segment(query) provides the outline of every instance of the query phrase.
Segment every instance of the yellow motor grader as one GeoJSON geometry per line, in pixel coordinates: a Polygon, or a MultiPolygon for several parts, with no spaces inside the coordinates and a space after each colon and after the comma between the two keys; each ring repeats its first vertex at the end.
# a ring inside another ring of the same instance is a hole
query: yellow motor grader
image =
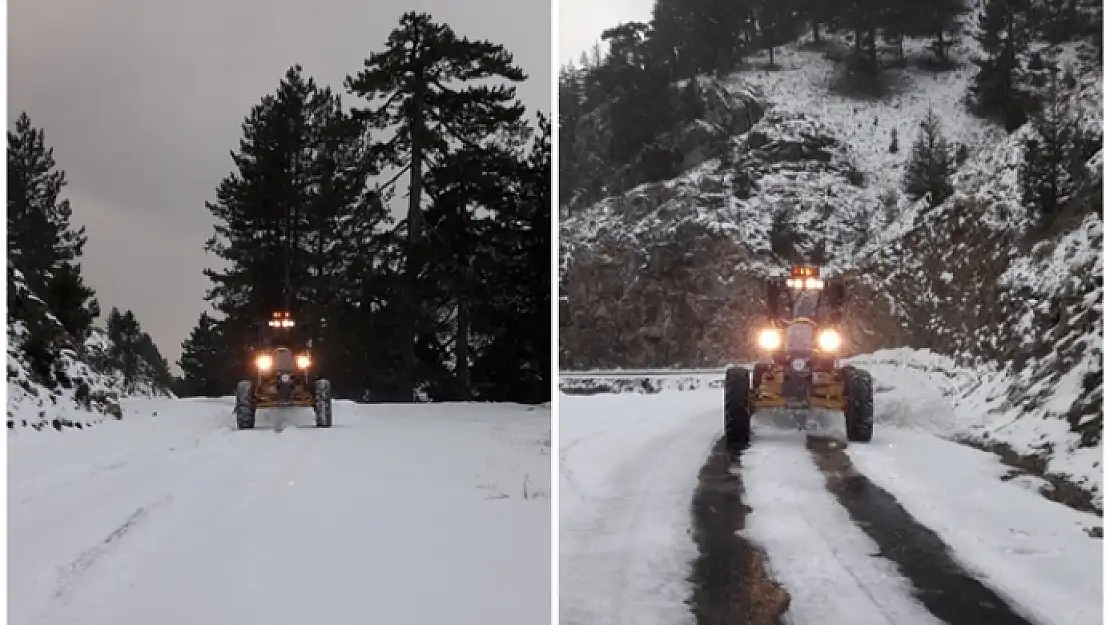
{"type": "Polygon", "coordinates": [[[235,413],[238,429],[254,428],[257,408],[313,407],[316,427],[330,427],[332,423],[332,409],[330,381],[315,376],[315,364],[311,350],[312,342],[306,325],[299,325],[288,311],[273,311],[268,321],[256,325],[258,334],[256,342],[250,346],[252,379],[241,380],[237,385],[235,413]]]}
{"type": "Polygon", "coordinates": [[[823,278],[818,267],[800,264],[791,268],[789,277],[769,279],[767,283],[767,322],[757,329],[755,340],[760,356],[752,368],[732,365],[726,369],[724,389],[724,420],[726,441],[731,448],[742,449],[750,443],[752,415],[760,411],[791,411],[796,414],[815,409],[843,412],[848,442],[870,442],[873,431],[873,383],[869,372],[839,362],[845,352],[845,341],[841,322],[845,296],[845,285],[840,278],[823,278]]]}

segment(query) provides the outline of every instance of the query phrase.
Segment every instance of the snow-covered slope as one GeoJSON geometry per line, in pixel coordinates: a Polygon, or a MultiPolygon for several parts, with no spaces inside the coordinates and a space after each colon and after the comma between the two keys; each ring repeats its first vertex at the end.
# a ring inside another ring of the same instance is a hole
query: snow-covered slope
{"type": "MultiPolygon", "coordinates": [[[[1010,134],[969,113],[965,100],[979,49],[967,34],[950,53],[956,67],[941,71],[928,66],[927,41],[906,41],[907,65],[885,71],[886,94],[867,98],[844,95],[842,65],[847,48],[833,37],[820,46],[797,43],[776,50],[774,69],[760,62],[721,81],[699,79],[707,91],[722,91],[761,116],[751,129],[729,138],[730,149],[671,180],[646,185],[565,214],[562,223],[562,359],[566,368],[657,367],[711,367],[751,357],[751,325],[762,311],[759,277],[786,262],[775,252],[775,222],[788,224],[794,251],[844,271],[850,282],[847,321],[856,354],[905,345],[947,355],[962,367],[990,369],[990,392],[999,400],[989,425],[976,434],[978,443],[1053,472],[1086,478],[1102,448],[1102,280],[1101,149],[1087,163],[1089,174],[1074,202],[1046,229],[1022,203],[1019,172],[1031,123],[1010,134]],[[919,123],[930,109],[939,118],[942,133],[962,159],[952,182],[956,193],[937,208],[905,197],[900,186],[919,123]]],[[[1064,90],[1085,134],[1101,146],[1102,69],[1090,45],[1075,43],[1053,46],[1038,43],[1022,61],[1025,66],[1032,55],[1076,81],[1064,90]]],[[[1046,69],[1026,72],[1025,83],[1045,82],[1046,69]]],[[[978,16],[975,11],[966,19],[968,33],[978,16]]]]}
{"type": "MultiPolygon", "coordinates": [[[[107,364],[111,343],[103,329],[95,328],[82,345],[73,344],[43,300],[29,290],[18,270],[9,267],[10,306],[7,339],[7,411],[9,428],[30,427],[35,429],[73,427],[81,428],[101,422],[107,417],[121,417],[119,401],[124,384],[123,373],[107,364]],[[53,359],[52,365],[42,371],[35,371],[28,349],[39,349],[53,359]],[[40,335],[51,337],[44,345],[32,345],[31,323],[49,329],[40,335]]],[[[139,378],[128,395],[151,397],[170,397],[171,393],[148,380],[139,378]]]]}
{"type": "Polygon", "coordinates": [[[504,624],[547,623],[550,617],[550,410],[542,408],[491,404],[363,405],[337,401],[331,430],[313,428],[311,411],[284,411],[280,431],[267,427],[280,413],[262,410],[258,430],[235,430],[231,399],[208,400],[124,399],[124,419],[110,420],[78,435],[18,430],[8,433],[9,620],[14,623],[77,623],[115,625],[238,623],[354,625],[371,621],[407,625],[442,622],[504,624]]]}

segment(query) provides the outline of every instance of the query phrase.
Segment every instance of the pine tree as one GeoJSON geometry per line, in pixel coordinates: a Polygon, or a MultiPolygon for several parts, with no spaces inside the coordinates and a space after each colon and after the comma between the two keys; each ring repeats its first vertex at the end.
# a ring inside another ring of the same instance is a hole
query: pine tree
{"type": "Polygon", "coordinates": [[[794,215],[790,207],[777,211],[772,219],[770,234],[770,244],[772,253],[781,261],[793,262],[797,255],[797,248],[800,237],[793,223],[794,215]]]}
{"type": "MultiPolygon", "coordinates": [[[[25,283],[32,293],[43,299],[68,334],[80,343],[87,335],[92,321],[100,312],[92,290],[84,284],[79,263],[87,237],[83,226],[75,229],[71,224],[72,210],[69,200],[61,198],[61,191],[67,183],[64,171],[58,170],[52,147],[47,146],[44,131],[34,127],[26,113],[22,113],[15,123],[15,132],[8,132],[8,252],[10,265],[22,274],[25,283]]],[[[14,289],[9,270],[9,292],[14,289]]]]}
{"type": "Polygon", "coordinates": [[[828,17],[826,28],[829,32],[840,33],[851,33],[854,44],[853,63],[868,76],[877,76],[879,72],[878,47],[880,37],[883,33],[883,28],[888,25],[889,6],[887,0],[835,0],[823,9],[828,17]]]}
{"type": "MultiPolygon", "coordinates": [[[[318,320],[327,318],[329,306],[340,299],[340,277],[348,273],[350,260],[366,254],[374,256],[368,231],[385,214],[375,194],[365,190],[365,178],[374,171],[361,146],[361,129],[342,116],[338,98],[303,75],[300,65],[289,68],[274,94],[265,96],[245,120],[239,151],[231,154],[238,171],[223,179],[217,190],[217,201],[206,206],[216,219],[215,233],[205,247],[226,261],[226,269],[204,271],[214,284],[206,297],[225,318],[221,323],[221,336],[237,349],[229,355],[232,372],[239,378],[250,373],[246,347],[254,337],[255,323],[275,309],[289,309],[315,332],[318,320]]],[[[236,380],[224,380],[229,389],[236,380]]]]}
{"type": "Polygon", "coordinates": [[[756,0],[754,7],[754,17],[757,23],[759,47],[768,51],[770,64],[774,66],[774,47],[787,43],[797,37],[799,23],[796,17],[796,0],[756,0]]]}
{"type": "Polygon", "coordinates": [[[168,363],[157,347],[152,338],[147,332],[142,332],[134,347],[136,353],[147,378],[153,389],[170,390],[174,384],[173,376],[170,372],[168,363]]]}
{"type": "Polygon", "coordinates": [[[828,16],[829,2],[822,0],[797,0],[798,17],[810,26],[811,36],[813,43],[818,44],[822,42],[821,31],[821,26],[828,21],[828,16]]]}
{"type": "Polygon", "coordinates": [[[987,57],[974,60],[979,69],[974,77],[971,89],[977,110],[985,114],[1001,112],[1009,117],[1008,126],[1014,128],[1024,122],[1024,115],[1019,116],[1013,108],[1018,97],[1016,85],[1020,54],[1026,51],[1030,39],[1029,22],[1031,11],[1029,0],[983,0],[986,4],[979,20],[977,38],[987,57]]]}
{"type": "Polygon", "coordinates": [[[425,215],[430,250],[421,256],[429,261],[424,272],[430,287],[423,292],[438,292],[436,299],[451,321],[437,331],[452,337],[439,343],[437,347],[445,353],[452,351],[454,385],[453,400],[470,401],[473,392],[471,380],[474,303],[487,294],[477,292],[481,283],[480,266],[490,262],[486,258],[493,243],[489,240],[490,218],[477,215],[479,210],[499,210],[507,200],[508,187],[502,179],[512,176],[513,155],[501,146],[467,146],[448,155],[426,180],[426,187],[435,200],[425,215]]]}
{"type": "Polygon", "coordinates": [[[205,311],[187,339],[181,343],[182,353],[178,363],[183,375],[177,390],[180,396],[202,396],[213,397],[225,395],[229,392],[227,364],[228,343],[222,336],[219,323],[205,311]]]}
{"type": "MultiPolygon", "coordinates": [[[[451,143],[472,144],[503,127],[517,123],[524,109],[515,99],[515,87],[502,84],[495,86],[472,84],[489,79],[523,81],[526,75],[513,64],[512,56],[501,45],[458,37],[449,26],[433,22],[427,13],[406,12],[401,18],[399,27],[390,33],[385,51],[371,54],[360,73],[345,80],[349,92],[370,101],[370,106],[353,114],[377,132],[395,129],[394,134],[378,148],[376,155],[381,162],[398,170],[387,187],[407,172],[409,201],[406,221],[404,310],[399,335],[416,338],[419,333],[418,279],[416,269],[421,263],[414,255],[424,237],[423,208],[425,170],[436,168],[449,151],[451,143]]],[[[406,341],[403,347],[401,372],[415,391],[417,381],[415,345],[406,341]]]]}
{"type": "Polygon", "coordinates": [[[954,193],[950,178],[956,171],[954,157],[940,128],[940,120],[930,108],[920,125],[920,129],[911,151],[904,178],[904,189],[908,197],[918,200],[927,196],[930,207],[938,206],[954,193]]]}
{"type": "Polygon", "coordinates": [[[964,0],[936,0],[926,3],[912,3],[915,8],[912,12],[914,23],[919,27],[907,29],[907,33],[914,36],[923,35],[934,37],[931,48],[942,63],[948,63],[948,53],[951,47],[959,42],[959,37],[961,33],[961,17],[970,11],[964,0]]]}
{"type": "Polygon", "coordinates": [[[1038,31],[1050,42],[1056,44],[1079,38],[1086,30],[1086,26],[1083,22],[1083,4],[1078,0],[1041,0],[1042,14],[1039,24],[1038,31]]]}
{"type": "Polygon", "coordinates": [[[143,334],[141,327],[133,312],[129,310],[121,313],[118,308],[112,307],[107,320],[107,331],[111,346],[109,353],[109,362],[122,373],[124,380],[124,393],[131,393],[135,391],[142,369],[138,346],[143,334]]]}
{"type": "Polygon", "coordinates": [[[1084,164],[1093,155],[1092,142],[1087,141],[1082,132],[1078,117],[1071,107],[1066,93],[1061,87],[1054,75],[1044,107],[1031,120],[1035,135],[1027,140],[1023,163],[1019,170],[1024,204],[1047,222],[1052,219],[1069,200],[1084,176],[1084,164]]]}
{"type": "Polygon", "coordinates": [[[379,356],[397,349],[395,342],[378,341],[362,350],[344,350],[353,327],[375,323],[374,312],[357,310],[351,303],[360,301],[364,282],[375,280],[384,269],[381,265],[394,243],[392,235],[383,229],[391,221],[378,189],[368,187],[367,179],[377,171],[369,154],[370,148],[363,139],[363,125],[343,113],[339,96],[324,88],[312,102],[310,141],[316,155],[310,160],[310,186],[306,199],[305,262],[307,266],[306,282],[299,291],[303,298],[298,315],[314,323],[314,341],[320,346],[315,356],[318,369],[326,372],[338,397],[363,390],[361,372],[372,365],[368,362],[367,349],[379,356]]]}
{"type": "Polygon", "coordinates": [[[512,164],[506,159],[502,164],[513,167],[511,194],[503,199],[491,219],[488,252],[480,257],[485,263],[477,265],[485,286],[480,298],[475,299],[474,332],[485,339],[476,356],[474,382],[476,393],[485,400],[530,403],[549,401],[550,397],[550,223],[550,190],[551,170],[550,123],[542,116],[538,117],[538,130],[530,151],[522,161],[512,164]]]}

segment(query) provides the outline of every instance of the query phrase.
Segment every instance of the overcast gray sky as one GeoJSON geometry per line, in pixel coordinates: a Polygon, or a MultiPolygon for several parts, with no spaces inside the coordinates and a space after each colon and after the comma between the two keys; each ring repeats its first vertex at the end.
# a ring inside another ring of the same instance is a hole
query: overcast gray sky
{"type": "MultiPolygon", "coordinates": [[[[238,148],[242,122],[252,106],[274,90],[288,66],[300,62],[305,73],[343,93],[343,78],[360,70],[368,52],[380,50],[405,10],[427,11],[461,35],[503,43],[530,78],[517,88],[531,119],[536,110],[550,111],[551,6],[548,0],[240,0],[45,0],[9,0],[9,129],[20,111],[27,110],[33,124],[42,128],[70,182],[64,193],[72,201],[75,224],[87,226],[89,238],[83,262],[86,280],[96,291],[105,312],[112,306],[133,310],[171,364],[180,356],[180,344],[208,304],[202,300],[209,283],[201,271],[216,261],[201,249],[213,227],[205,202],[214,199],[216,186],[233,168],[228,151],[238,148]]],[[[344,105],[355,104],[354,97],[345,94],[344,105]]]]}
{"type": "Polygon", "coordinates": [[[635,21],[649,22],[654,4],[654,0],[560,0],[558,7],[559,15],[559,64],[564,65],[572,60],[577,65],[581,53],[600,41],[600,36],[603,31],[618,24],[635,21]]]}

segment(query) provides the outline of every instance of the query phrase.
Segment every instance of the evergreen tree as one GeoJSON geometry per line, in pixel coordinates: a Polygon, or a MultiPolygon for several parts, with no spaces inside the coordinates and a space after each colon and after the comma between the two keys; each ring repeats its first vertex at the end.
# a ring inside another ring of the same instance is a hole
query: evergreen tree
{"type": "MultiPolygon", "coordinates": [[[[65,172],[57,169],[52,147],[47,147],[44,130],[33,127],[27,113],[22,113],[15,123],[15,132],[8,132],[8,252],[10,265],[22,274],[25,283],[32,293],[42,298],[70,336],[80,343],[87,335],[92,321],[100,312],[92,290],[84,285],[79,261],[86,241],[85,227],[73,228],[71,224],[72,210],[68,199],[61,198],[61,191],[67,183],[65,172]]],[[[9,270],[8,292],[14,291],[13,274],[9,270]]]]}
{"type": "Polygon", "coordinates": [[[170,390],[174,386],[174,381],[169,369],[169,364],[158,349],[151,336],[147,332],[142,332],[134,346],[134,348],[146,377],[154,389],[170,390]]]}
{"type": "Polygon", "coordinates": [[[1066,94],[1054,76],[1044,107],[1031,119],[1035,134],[1027,140],[1023,163],[1019,169],[1024,204],[1046,221],[1051,220],[1069,200],[1084,177],[1085,162],[1095,154],[1099,142],[1089,141],[1082,132],[1078,117],[1071,107],[1066,94]]]}
{"type": "Polygon", "coordinates": [[[205,270],[214,285],[206,297],[225,318],[220,324],[222,338],[235,348],[228,354],[230,379],[222,381],[226,389],[250,372],[246,348],[255,336],[254,324],[275,309],[287,309],[329,344],[342,340],[333,325],[320,326],[344,299],[358,291],[351,276],[363,275],[380,252],[374,228],[386,215],[376,191],[366,189],[366,177],[376,172],[362,142],[362,127],[343,115],[338,97],[302,75],[300,66],[292,66],[280,82],[276,92],[263,98],[245,121],[239,151],[231,154],[238,171],[224,179],[217,190],[217,201],[206,205],[216,219],[215,232],[205,247],[228,262],[225,270],[205,270]]]}
{"type": "MultiPolygon", "coordinates": [[[[581,155],[579,141],[578,127],[584,115],[585,96],[582,83],[582,73],[571,65],[560,68],[558,81],[560,153],[560,175],[570,180],[579,180],[580,176],[576,166],[581,155]]],[[[574,190],[569,185],[560,189],[560,203],[564,204],[568,202],[574,190]]]]}
{"type": "Polygon", "coordinates": [[[507,201],[508,187],[503,179],[513,175],[514,156],[500,145],[488,146],[468,146],[448,155],[426,180],[426,186],[434,200],[425,216],[428,235],[427,243],[434,248],[421,256],[429,260],[426,271],[421,272],[427,277],[428,287],[425,292],[439,291],[435,300],[447,314],[439,317],[452,321],[436,330],[447,340],[437,341],[436,348],[445,355],[452,350],[454,386],[452,398],[465,401],[473,398],[471,380],[474,304],[492,293],[479,292],[480,285],[487,284],[482,278],[481,267],[495,263],[488,258],[494,243],[490,236],[490,218],[477,215],[479,210],[499,210],[507,201]]]}
{"type": "MultiPolygon", "coordinates": [[[[326,372],[338,396],[349,396],[364,389],[362,372],[369,367],[379,374],[364,352],[344,349],[353,326],[377,323],[373,312],[353,310],[351,303],[360,300],[364,282],[377,280],[380,272],[389,271],[380,265],[394,243],[392,235],[381,230],[391,221],[378,189],[367,186],[367,180],[376,170],[369,154],[370,148],[362,138],[363,126],[342,112],[340,99],[325,88],[314,102],[310,144],[316,147],[310,166],[311,183],[306,200],[306,283],[298,291],[304,295],[298,313],[304,320],[313,322],[317,368],[326,372]]],[[[375,354],[391,353],[399,349],[395,341],[377,340],[371,348],[375,354]]],[[[379,376],[377,384],[391,383],[383,376],[379,376]]]]}
{"type": "Polygon", "coordinates": [[[486,280],[482,298],[476,299],[474,332],[484,338],[482,347],[476,355],[474,383],[477,394],[486,400],[531,403],[548,401],[550,397],[550,305],[550,188],[551,172],[550,123],[541,115],[538,120],[538,132],[525,159],[514,164],[512,193],[500,201],[490,224],[490,253],[483,255],[484,264],[477,267],[486,280]]]}
{"type": "MultiPolygon", "coordinates": [[[[371,54],[365,61],[363,70],[345,82],[348,91],[371,102],[369,107],[353,112],[374,131],[394,130],[394,134],[378,147],[375,155],[381,162],[398,170],[387,187],[407,172],[409,201],[406,221],[404,311],[400,316],[399,335],[415,339],[420,332],[420,318],[417,268],[422,264],[414,256],[426,232],[423,224],[424,172],[436,168],[447,154],[452,143],[473,144],[480,139],[518,121],[524,109],[515,99],[515,87],[502,84],[495,86],[473,84],[493,77],[517,82],[525,79],[524,73],[513,65],[512,56],[501,45],[458,37],[449,26],[433,22],[430,14],[410,12],[403,14],[398,28],[391,32],[385,51],[371,54]]],[[[407,341],[402,347],[402,373],[414,391],[417,385],[415,344],[407,341]]]]}
{"type": "Polygon", "coordinates": [[[228,394],[230,390],[227,384],[228,374],[227,368],[228,344],[222,336],[219,323],[204,311],[187,339],[181,343],[182,354],[178,362],[183,374],[182,379],[177,388],[178,394],[182,396],[201,396],[214,397],[228,394]]]}
{"type": "Polygon", "coordinates": [[[1029,22],[1031,11],[1029,0],[983,0],[986,4],[979,20],[976,38],[987,57],[974,60],[979,69],[972,81],[972,94],[978,111],[996,113],[1000,111],[1008,118],[1008,127],[1015,128],[1024,122],[1024,116],[1014,110],[1018,97],[1016,84],[1019,67],[1019,55],[1026,51],[1030,39],[1029,22]]]}
{"type": "Polygon", "coordinates": [[[61,263],[54,270],[43,298],[56,318],[79,346],[91,331],[92,323],[102,312],[93,290],[84,283],[80,265],[76,263],[61,263]]]}
{"type": "Polygon", "coordinates": [[[940,121],[931,108],[920,124],[920,129],[911,151],[904,178],[904,188],[907,196],[915,200],[927,197],[930,206],[938,206],[954,193],[950,178],[956,171],[954,157],[940,128],[940,121]]]}
{"type": "Polygon", "coordinates": [[[909,2],[910,9],[906,16],[911,20],[906,30],[907,34],[913,36],[931,36],[933,40],[931,48],[941,62],[947,63],[949,49],[958,42],[961,32],[961,17],[970,11],[964,0],[936,0],[926,3],[909,2]]]}
{"type": "Polygon", "coordinates": [[[121,313],[118,308],[112,307],[107,320],[107,331],[111,346],[109,353],[109,361],[111,365],[122,373],[124,380],[124,393],[134,392],[141,372],[141,361],[137,346],[143,334],[141,327],[133,312],[129,310],[121,313]]]}
{"type": "Polygon", "coordinates": [[[774,66],[774,47],[787,43],[797,37],[799,22],[797,18],[796,0],[756,0],[754,7],[754,16],[758,26],[758,39],[760,48],[767,50],[769,54],[769,63],[774,66]]]}
{"type": "Polygon", "coordinates": [[[602,39],[610,43],[610,52],[604,65],[597,70],[601,83],[610,95],[608,99],[608,124],[611,132],[608,159],[615,162],[628,163],[672,123],[674,111],[671,101],[671,91],[666,70],[653,62],[646,42],[649,35],[648,26],[643,23],[630,23],[603,31],[602,39]]]}
{"type": "Polygon", "coordinates": [[[819,43],[822,41],[821,36],[821,26],[830,24],[833,20],[833,14],[837,3],[830,0],[796,0],[799,16],[808,22],[810,26],[814,43],[819,43]]]}
{"type": "Polygon", "coordinates": [[[772,253],[781,261],[792,262],[796,259],[798,245],[800,241],[800,237],[795,227],[793,211],[789,208],[785,208],[775,213],[773,217],[770,232],[770,244],[772,253]]]}
{"type": "Polygon", "coordinates": [[[887,0],[840,0],[829,7],[831,18],[828,28],[835,32],[849,32],[853,34],[855,59],[859,66],[867,75],[875,76],[879,75],[879,39],[884,27],[889,25],[890,6],[887,0]]]}

